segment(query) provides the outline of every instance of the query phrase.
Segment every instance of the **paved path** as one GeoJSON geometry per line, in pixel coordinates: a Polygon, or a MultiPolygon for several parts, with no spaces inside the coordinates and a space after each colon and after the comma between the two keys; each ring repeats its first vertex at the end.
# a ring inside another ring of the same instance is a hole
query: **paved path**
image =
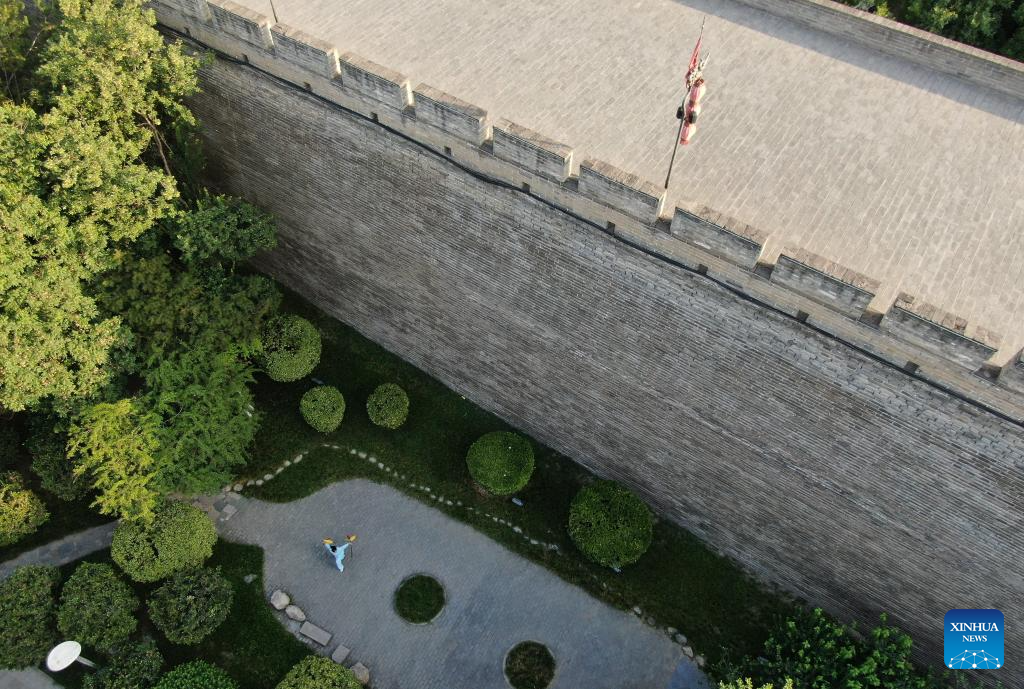
{"type": "Polygon", "coordinates": [[[59,689],[59,685],[48,675],[43,671],[35,668],[17,671],[12,671],[0,670],[0,686],[4,689],[59,689]]]}
{"type": "Polygon", "coordinates": [[[13,559],[0,563],[0,580],[5,579],[18,567],[31,564],[63,565],[110,546],[116,522],[109,523],[81,531],[23,553],[13,559]]]}
{"type": "MultiPolygon", "coordinates": [[[[712,53],[707,73],[709,91],[695,144],[682,151],[668,200],[708,206],[773,234],[775,247],[792,242],[882,281],[891,292],[896,286],[1024,344],[1024,219],[1024,102],[727,0],[566,0],[543,2],[516,0],[416,2],[405,0],[275,0],[277,19],[407,75],[414,87],[423,81],[488,110],[492,118],[505,117],[574,147],[577,161],[592,155],[661,185],[677,125],[674,115],[681,93],[681,78],[704,14],[708,16],[704,44],[712,53]]],[[[269,0],[237,0],[270,17],[269,0]]]]}
{"type": "Polygon", "coordinates": [[[288,592],[314,623],[335,635],[327,651],[339,642],[352,649],[352,658],[370,666],[374,686],[383,689],[475,689],[503,687],[502,662],[506,650],[522,640],[538,640],[550,647],[558,665],[554,689],[657,689],[672,686],[684,689],[700,686],[701,675],[664,634],[643,624],[634,616],[609,607],[546,570],[514,554],[477,531],[389,487],[362,480],[339,482],[297,502],[274,504],[243,498],[235,502],[239,512],[219,526],[225,538],[260,545],[265,551],[264,579],[268,594],[278,587],[288,592]],[[445,585],[449,601],[437,620],[419,627],[402,621],[392,610],[392,595],[403,578],[420,571],[432,575],[445,585]],[[351,531],[361,536],[343,574],[337,572],[320,547],[321,537],[339,538],[351,531]],[[671,679],[674,673],[684,675],[683,681],[671,679]]]}

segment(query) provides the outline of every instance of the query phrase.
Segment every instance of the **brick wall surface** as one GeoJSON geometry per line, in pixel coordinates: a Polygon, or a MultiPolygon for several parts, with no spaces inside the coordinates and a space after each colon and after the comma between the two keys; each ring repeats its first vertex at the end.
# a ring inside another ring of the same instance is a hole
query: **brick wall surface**
{"type": "MultiPolygon", "coordinates": [[[[258,262],[260,267],[368,336],[529,433],[599,472],[634,486],[662,512],[761,576],[840,615],[874,621],[884,609],[912,633],[925,661],[938,661],[943,613],[956,606],[1019,610],[1024,602],[1024,518],[1024,431],[1020,426],[922,383],[782,316],[742,300],[702,277],[670,266],[515,190],[480,182],[435,154],[246,67],[217,62],[204,69],[203,92],[191,103],[203,123],[212,179],[276,214],[281,245],[258,262]]],[[[1019,625],[1007,629],[1007,655],[1024,652],[1019,625]]],[[[1024,673],[1010,669],[1005,680],[1024,682],[1024,673]]]]}

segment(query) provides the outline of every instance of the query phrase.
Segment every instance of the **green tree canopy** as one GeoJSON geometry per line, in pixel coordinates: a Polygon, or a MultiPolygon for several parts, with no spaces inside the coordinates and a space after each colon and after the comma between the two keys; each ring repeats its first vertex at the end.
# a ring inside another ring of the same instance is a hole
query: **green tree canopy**
{"type": "Polygon", "coordinates": [[[163,675],[159,682],[155,685],[155,689],[238,689],[238,684],[219,668],[201,660],[197,660],[175,667],[163,675]]]}
{"type": "Polygon", "coordinates": [[[110,565],[85,562],[79,565],[63,587],[58,615],[58,627],[65,636],[97,649],[107,651],[126,640],[134,631],[138,623],[134,613],[140,603],[130,588],[116,573],[110,565]]]}
{"type": "Polygon", "coordinates": [[[156,510],[151,524],[125,521],[119,523],[114,533],[111,549],[112,560],[132,579],[141,582],[153,582],[164,578],[180,570],[199,566],[212,555],[212,550],[217,538],[216,530],[211,520],[202,510],[182,502],[168,502],[160,505],[156,510]]]}
{"type": "Polygon", "coordinates": [[[145,638],[137,642],[128,641],[117,645],[111,652],[111,660],[94,673],[86,674],[82,683],[83,689],[148,689],[159,679],[164,660],[152,638],[145,638]]]}
{"type": "Polygon", "coordinates": [[[49,514],[39,497],[25,486],[21,476],[15,472],[0,473],[0,547],[10,545],[32,533],[49,518],[49,514]]]}
{"type": "Polygon", "coordinates": [[[175,573],[169,580],[153,592],[148,602],[150,618],[156,627],[161,630],[169,641],[176,644],[191,645],[197,644],[223,623],[231,609],[233,590],[230,582],[220,574],[220,569],[196,568],[175,573]]]}
{"type": "Polygon", "coordinates": [[[18,568],[10,577],[0,583],[0,668],[14,669],[36,665],[43,661],[57,639],[56,620],[56,588],[60,580],[59,572],[55,567],[32,565],[18,568]]]}
{"type": "Polygon", "coordinates": [[[297,663],[277,686],[276,689],[361,689],[361,685],[350,670],[326,658],[319,656],[307,656],[297,663]]]}

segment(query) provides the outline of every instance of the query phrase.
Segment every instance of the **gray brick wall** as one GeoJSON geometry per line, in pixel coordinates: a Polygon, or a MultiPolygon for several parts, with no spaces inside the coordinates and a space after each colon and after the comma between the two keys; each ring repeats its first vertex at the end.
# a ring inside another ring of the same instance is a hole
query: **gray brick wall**
{"type": "MultiPolygon", "coordinates": [[[[913,634],[922,659],[934,663],[941,647],[942,615],[952,607],[1021,608],[1024,592],[1020,564],[1024,559],[1024,429],[736,296],[704,278],[672,267],[517,191],[491,186],[374,125],[241,67],[218,62],[205,69],[202,93],[191,103],[204,124],[211,179],[275,213],[280,223],[281,245],[258,265],[330,312],[458,391],[591,468],[633,486],[665,514],[759,575],[840,615],[872,621],[884,610],[913,634]]],[[[1024,634],[1015,625],[1007,630],[1008,655],[1024,652],[1024,634]]],[[[1024,682],[1024,672],[1009,668],[1003,681],[1024,682]]]]}

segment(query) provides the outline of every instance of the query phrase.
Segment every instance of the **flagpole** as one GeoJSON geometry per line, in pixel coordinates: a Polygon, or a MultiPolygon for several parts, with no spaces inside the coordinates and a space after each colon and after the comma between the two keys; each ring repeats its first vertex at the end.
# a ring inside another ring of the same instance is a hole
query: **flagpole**
{"type": "Polygon", "coordinates": [[[704,30],[706,23],[706,15],[702,20],[700,32],[687,74],[686,87],[679,109],[677,111],[680,121],[679,127],[675,139],[674,146],[664,184],[664,189],[668,189],[670,180],[674,165],[674,161],[680,144],[681,136],[687,117],[686,108],[686,103],[693,85],[691,81],[694,76],[694,71],[697,67],[696,61],[699,60],[699,53],[704,30]]]}
{"type": "MultiPolygon", "coordinates": [[[[664,188],[667,190],[669,186],[669,181],[673,170],[674,162],[679,145],[680,140],[683,127],[685,123],[685,111],[680,119],[680,124],[675,139],[675,143],[669,165],[664,185],[664,188]]],[[[685,97],[684,95],[684,104],[679,107],[683,108],[685,106],[685,97]]]]}

